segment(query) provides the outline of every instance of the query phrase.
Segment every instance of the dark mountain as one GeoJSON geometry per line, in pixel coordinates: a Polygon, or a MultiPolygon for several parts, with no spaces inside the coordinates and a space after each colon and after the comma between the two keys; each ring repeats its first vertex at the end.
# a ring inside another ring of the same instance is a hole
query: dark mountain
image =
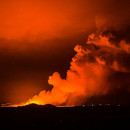
{"type": "Polygon", "coordinates": [[[25,106],[21,106],[19,107],[26,108],[55,108],[57,107],[51,104],[40,105],[33,103],[25,106]]]}

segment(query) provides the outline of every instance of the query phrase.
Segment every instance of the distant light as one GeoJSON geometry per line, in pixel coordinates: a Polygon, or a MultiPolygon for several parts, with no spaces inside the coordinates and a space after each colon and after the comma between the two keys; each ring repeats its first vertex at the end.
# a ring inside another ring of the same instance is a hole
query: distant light
{"type": "Polygon", "coordinates": [[[106,104],[104,105],[110,106],[110,104],[106,104]]]}
{"type": "Polygon", "coordinates": [[[85,107],[85,105],[82,106],[85,107]]]}
{"type": "Polygon", "coordinates": [[[116,105],[119,106],[120,106],[120,104],[116,105]]]}

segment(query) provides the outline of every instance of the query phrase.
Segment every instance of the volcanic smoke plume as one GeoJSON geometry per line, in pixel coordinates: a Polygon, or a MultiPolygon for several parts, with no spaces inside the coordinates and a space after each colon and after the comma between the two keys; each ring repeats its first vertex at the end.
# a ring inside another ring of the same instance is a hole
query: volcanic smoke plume
{"type": "MultiPolygon", "coordinates": [[[[61,78],[59,73],[55,72],[52,76],[49,77],[48,83],[53,86],[52,90],[50,91],[41,91],[40,94],[35,96],[31,99],[26,102],[26,104],[34,103],[43,105],[46,104],[52,104],[58,106],[70,106],[81,105],[87,101],[90,98],[94,96],[99,96],[109,94],[110,90],[117,89],[119,84],[115,85],[114,80],[114,74],[119,72],[124,73],[126,73],[130,71],[129,65],[128,65],[126,60],[130,57],[130,45],[124,41],[120,41],[120,43],[114,43],[111,39],[114,37],[110,34],[106,36],[102,34],[98,36],[94,35],[96,34],[91,34],[88,38],[88,40],[85,45],[82,46],[78,45],[73,49],[78,53],[72,58],[72,60],[70,68],[67,72],[66,79],[61,78]]],[[[123,81],[120,85],[121,88],[123,85],[123,81]]]]}

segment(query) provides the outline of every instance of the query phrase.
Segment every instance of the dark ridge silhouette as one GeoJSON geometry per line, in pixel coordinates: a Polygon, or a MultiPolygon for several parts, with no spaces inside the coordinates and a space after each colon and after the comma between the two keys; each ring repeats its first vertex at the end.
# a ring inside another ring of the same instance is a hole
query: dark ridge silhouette
{"type": "Polygon", "coordinates": [[[47,109],[51,108],[55,108],[57,107],[51,104],[40,105],[33,103],[25,106],[19,106],[23,108],[25,107],[26,108],[49,108],[47,109]]]}
{"type": "Polygon", "coordinates": [[[82,105],[84,106],[70,107],[57,107],[53,105],[49,104],[44,105],[30,104],[26,106],[16,107],[1,107],[0,110],[0,125],[1,129],[22,129],[22,130],[26,129],[30,130],[35,129],[45,129],[50,130],[54,129],[59,130],[59,129],[64,130],[70,129],[75,130],[85,129],[92,130],[92,129],[96,130],[100,130],[125,129],[130,129],[130,107],[120,106],[110,106],[112,105],[106,106],[88,106],[82,105]]]}

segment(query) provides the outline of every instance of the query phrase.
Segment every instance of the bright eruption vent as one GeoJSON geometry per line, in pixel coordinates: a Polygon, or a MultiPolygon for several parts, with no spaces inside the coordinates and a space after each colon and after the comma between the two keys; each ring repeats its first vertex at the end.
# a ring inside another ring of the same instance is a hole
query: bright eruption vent
{"type": "Polygon", "coordinates": [[[87,101],[90,97],[103,95],[108,94],[111,89],[115,89],[115,85],[110,80],[114,73],[119,72],[125,73],[130,71],[129,70],[127,63],[126,65],[124,59],[127,59],[125,57],[129,56],[130,50],[130,45],[125,42],[126,41],[122,41],[119,43],[114,43],[110,40],[112,37],[111,35],[105,36],[101,35],[97,36],[95,34],[91,34],[88,38],[88,40],[84,46],[77,45],[74,49],[77,53],[72,59],[71,65],[69,70],[67,72],[66,79],[61,78],[59,73],[55,72],[52,76],[49,77],[48,84],[53,85],[53,89],[50,91],[42,91],[38,94],[40,95],[35,95],[33,98],[28,100],[24,105],[34,103],[42,105],[47,104],[52,104],[58,106],[70,106],[81,105],[87,101]]]}

